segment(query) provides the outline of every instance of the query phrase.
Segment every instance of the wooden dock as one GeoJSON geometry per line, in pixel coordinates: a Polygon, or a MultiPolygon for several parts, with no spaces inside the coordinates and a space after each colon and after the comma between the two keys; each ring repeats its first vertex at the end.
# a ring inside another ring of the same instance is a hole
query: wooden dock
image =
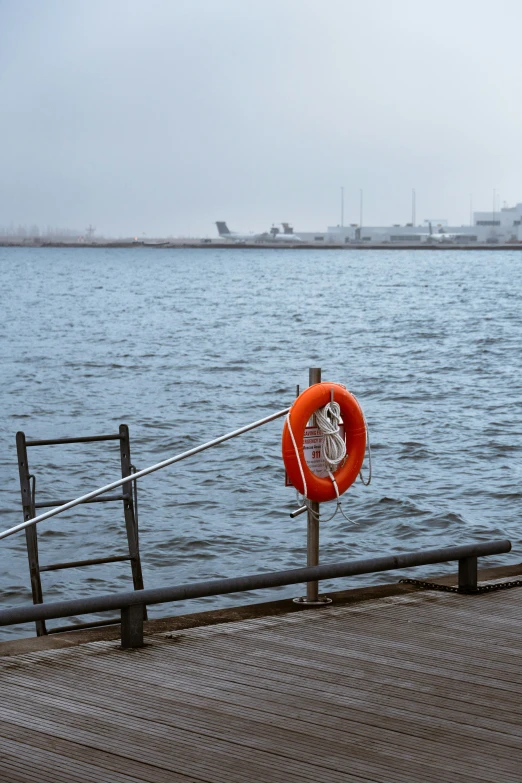
{"type": "Polygon", "coordinates": [[[522,587],[475,596],[415,590],[382,598],[152,635],[143,649],[124,651],[112,640],[0,657],[0,782],[5,783],[273,783],[405,783],[522,783],[522,587]]]}

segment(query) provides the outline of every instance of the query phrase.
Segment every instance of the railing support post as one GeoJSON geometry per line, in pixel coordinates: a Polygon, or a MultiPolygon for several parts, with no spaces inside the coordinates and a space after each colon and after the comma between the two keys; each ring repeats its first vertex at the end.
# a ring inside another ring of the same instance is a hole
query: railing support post
{"type": "Polygon", "coordinates": [[[477,556],[472,556],[459,559],[458,564],[458,590],[462,593],[474,593],[477,589],[477,556]]]}
{"type": "MultiPolygon", "coordinates": [[[[307,566],[311,567],[319,565],[319,542],[320,520],[320,506],[319,502],[313,501],[308,501],[307,524],[307,566]]],[[[306,586],[306,597],[301,597],[294,599],[295,603],[308,606],[318,606],[330,604],[332,602],[330,598],[323,596],[319,597],[319,585],[318,581],[309,581],[306,586]]],[[[321,368],[309,368],[309,387],[321,382],[321,368]]],[[[315,415],[311,420],[315,426],[315,415]]]]}
{"type": "Polygon", "coordinates": [[[144,616],[144,606],[141,604],[136,604],[121,608],[121,649],[139,648],[144,646],[143,636],[144,634],[143,624],[144,616]]]}
{"type": "MultiPolygon", "coordinates": [[[[319,503],[315,501],[310,501],[309,506],[307,525],[307,566],[315,566],[319,564],[319,521],[320,507],[319,503]]],[[[318,581],[307,582],[307,594],[306,599],[308,603],[313,603],[318,602],[319,598],[318,593],[318,581]]],[[[321,382],[321,368],[309,368],[309,387],[321,382]]]]}

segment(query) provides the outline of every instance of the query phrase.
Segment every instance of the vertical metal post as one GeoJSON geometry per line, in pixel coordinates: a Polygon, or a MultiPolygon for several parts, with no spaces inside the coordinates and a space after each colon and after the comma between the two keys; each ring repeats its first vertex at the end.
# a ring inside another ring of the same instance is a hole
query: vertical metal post
{"type": "MultiPolygon", "coordinates": [[[[144,588],[140,557],[139,552],[139,538],[137,520],[135,516],[132,492],[132,481],[129,481],[122,485],[123,493],[125,495],[124,504],[124,513],[131,565],[134,589],[139,590],[144,588]]],[[[119,428],[120,438],[120,449],[122,478],[132,475],[131,465],[130,442],[128,426],[122,423],[119,428]]]]}
{"type": "MultiPolygon", "coordinates": [[[[308,501],[307,524],[307,566],[314,566],[319,565],[319,537],[320,515],[320,506],[319,502],[313,501],[308,501]]],[[[317,606],[326,605],[332,602],[330,598],[324,596],[320,597],[318,591],[319,587],[317,581],[312,581],[307,583],[307,587],[306,596],[294,599],[294,602],[306,606],[317,606]]],[[[316,384],[321,382],[321,368],[309,368],[309,386],[316,384]]],[[[311,425],[315,425],[315,417],[312,417],[311,425]]]]}
{"type": "Polygon", "coordinates": [[[144,605],[137,604],[121,608],[121,648],[125,649],[144,647],[143,635],[144,605]]]}
{"type": "Polygon", "coordinates": [[[477,586],[477,558],[475,555],[470,557],[463,558],[458,561],[458,591],[464,593],[471,593],[476,592],[477,586]]]}
{"type": "MultiPolygon", "coordinates": [[[[31,477],[29,472],[25,434],[19,430],[16,435],[17,452],[24,521],[34,518],[35,514],[33,495],[31,487],[31,477]]],[[[43,596],[39,565],[37,533],[36,526],[29,526],[25,530],[33,604],[43,604],[43,596]]],[[[35,622],[37,636],[47,635],[45,621],[40,620],[35,622]]]]}
{"type": "MultiPolygon", "coordinates": [[[[320,504],[315,501],[310,501],[307,515],[308,519],[307,524],[307,566],[314,566],[319,564],[319,522],[320,504]]],[[[318,581],[307,583],[307,594],[306,598],[307,602],[318,602],[318,581]]],[[[316,384],[321,382],[321,368],[309,368],[309,386],[316,384]]]]}

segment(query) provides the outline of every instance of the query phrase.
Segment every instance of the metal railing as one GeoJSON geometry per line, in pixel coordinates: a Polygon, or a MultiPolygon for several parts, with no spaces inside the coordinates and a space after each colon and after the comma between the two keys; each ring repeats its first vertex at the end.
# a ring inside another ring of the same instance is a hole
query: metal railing
{"type": "Polygon", "coordinates": [[[144,607],[148,605],[262,589],[317,581],[453,561],[459,561],[458,587],[461,593],[473,593],[477,586],[477,557],[506,553],[511,550],[511,542],[506,539],[487,542],[428,550],[421,552],[409,553],[274,572],[135,591],[44,604],[16,607],[0,610],[0,626],[100,612],[117,609],[121,611],[121,645],[123,649],[143,646],[144,607]]]}
{"type": "MultiPolygon", "coordinates": [[[[25,529],[27,539],[36,537],[36,525],[40,522],[62,513],[80,504],[94,502],[102,502],[118,498],[115,496],[99,497],[111,490],[123,485],[128,479],[122,478],[70,501],[62,501],[49,510],[37,516],[25,515],[24,522],[0,532],[0,540],[25,529]]],[[[284,416],[290,412],[289,407],[247,425],[139,471],[132,472],[132,480],[136,488],[136,480],[156,471],[171,465],[284,416]]],[[[320,504],[311,500],[289,515],[294,518],[308,510],[307,539],[307,567],[319,565],[319,528],[320,504]]],[[[86,442],[100,440],[117,439],[119,435],[87,436],[81,438],[67,438],[48,440],[38,440],[27,442],[26,446],[37,446],[60,443],[86,442]]],[[[321,604],[329,599],[320,599],[318,593],[318,582],[312,580],[307,583],[307,596],[296,600],[311,605],[321,604]]],[[[321,368],[309,368],[309,385],[321,383],[321,368]]],[[[47,507],[43,504],[37,504],[39,508],[47,507]]],[[[35,602],[42,600],[39,594],[35,602]]],[[[297,397],[299,394],[299,387],[297,387],[297,397]]],[[[32,509],[33,515],[36,503],[32,509]]]]}
{"type": "MultiPolygon", "coordinates": [[[[137,589],[133,591],[50,603],[16,607],[0,610],[0,626],[42,621],[113,610],[121,611],[121,633],[122,649],[143,646],[143,627],[146,606],[155,604],[305,583],[307,587],[307,597],[299,601],[304,605],[318,605],[318,580],[331,579],[452,561],[459,561],[459,592],[473,592],[477,585],[477,557],[506,553],[511,550],[511,543],[506,540],[443,548],[383,557],[323,565],[319,565],[319,503],[311,503],[293,512],[292,517],[308,509],[307,548],[307,567],[296,569],[150,589],[137,589]]],[[[288,414],[290,408],[286,408],[261,419],[132,474],[131,481],[136,480],[270,422],[288,414]]],[[[110,500],[100,496],[129,482],[129,475],[72,500],[64,502],[48,511],[0,533],[2,539],[85,502],[110,500]]],[[[309,368],[309,385],[320,382],[322,371],[318,368],[309,368]]],[[[41,440],[28,442],[28,446],[57,442],[41,440]]],[[[107,439],[107,436],[86,436],[85,441],[107,439]]],[[[61,439],[60,442],[76,442],[77,439],[61,439]]],[[[79,564],[64,563],[60,568],[79,564]]],[[[47,566],[45,570],[51,570],[56,566],[47,566]]],[[[37,507],[46,507],[44,502],[37,507]]]]}
{"type": "MultiPolygon", "coordinates": [[[[131,476],[126,475],[119,479],[72,500],[61,500],[36,503],[34,496],[34,477],[29,476],[26,447],[113,440],[122,440],[121,426],[119,434],[25,441],[24,433],[17,433],[17,444],[22,444],[22,450],[19,454],[19,469],[26,481],[22,488],[22,497],[24,513],[24,522],[0,532],[0,540],[25,530],[28,548],[34,604],[40,605],[43,601],[40,579],[40,572],[114,562],[131,559],[134,574],[134,563],[132,557],[121,555],[39,566],[37,550],[36,527],[38,523],[85,503],[104,502],[123,500],[127,508],[127,500],[132,499],[129,494],[117,495],[106,495],[109,491],[128,484],[130,479],[136,489],[136,480],[156,471],[174,464],[277,419],[288,414],[290,408],[286,408],[258,420],[139,471],[134,470],[131,476]],[[36,517],[35,508],[52,508],[36,517]],[[29,482],[33,478],[32,490],[29,482]]],[[[44,622],[40,620],[36,622],[37,636],[47,633],[44,622]]],[[[134,584],[135,590],[142,590],[141,568],[138,561],[140,582],[134,584]]],[[[69,630],[65,627],[50,630],[50,633],[69,630]]],[[[108,620],[93,625],[111,624],[118,621],[108,620]]],[[[94,623],[86,623],[81,627],[91,627],[94,623]]],[[[131,452],[127,447],[127,455],[131,452]]],[[[136,536],[136,552],[138,552],[136,536]]],[[[137,497],[135,503],[137,511],[137,497]]]]}

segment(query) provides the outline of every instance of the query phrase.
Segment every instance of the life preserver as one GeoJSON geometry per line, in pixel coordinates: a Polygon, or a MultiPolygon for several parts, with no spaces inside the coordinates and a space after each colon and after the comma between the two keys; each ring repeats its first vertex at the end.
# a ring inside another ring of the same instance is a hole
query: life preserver
{"type": "Polygon", "coordinates": [[[303,495],[305,490],[301,469],[304,473],[306,484],[306,495],[309,500],[324,502],[337,498],[335,488],[330,477],[322,478],[311,471],[306,462],[304,455],[304,432],[312,415],[317,409],[325,406],[331,399],[332,389],[334,401],[339,404],[344,425],[347,451],[347,459],[333,474],[340,495],[344,493],[356,479],[362,467],[366,446],[366,426],[364,416],[357,400],[344,386],[334,383],[322,382],[309,387],[298,396],[289,412],[290,424],[297,448],[298,458],[286,419],[284,425],[282,439],[282,454],[288,476],[293,486],[303,495]]]}

